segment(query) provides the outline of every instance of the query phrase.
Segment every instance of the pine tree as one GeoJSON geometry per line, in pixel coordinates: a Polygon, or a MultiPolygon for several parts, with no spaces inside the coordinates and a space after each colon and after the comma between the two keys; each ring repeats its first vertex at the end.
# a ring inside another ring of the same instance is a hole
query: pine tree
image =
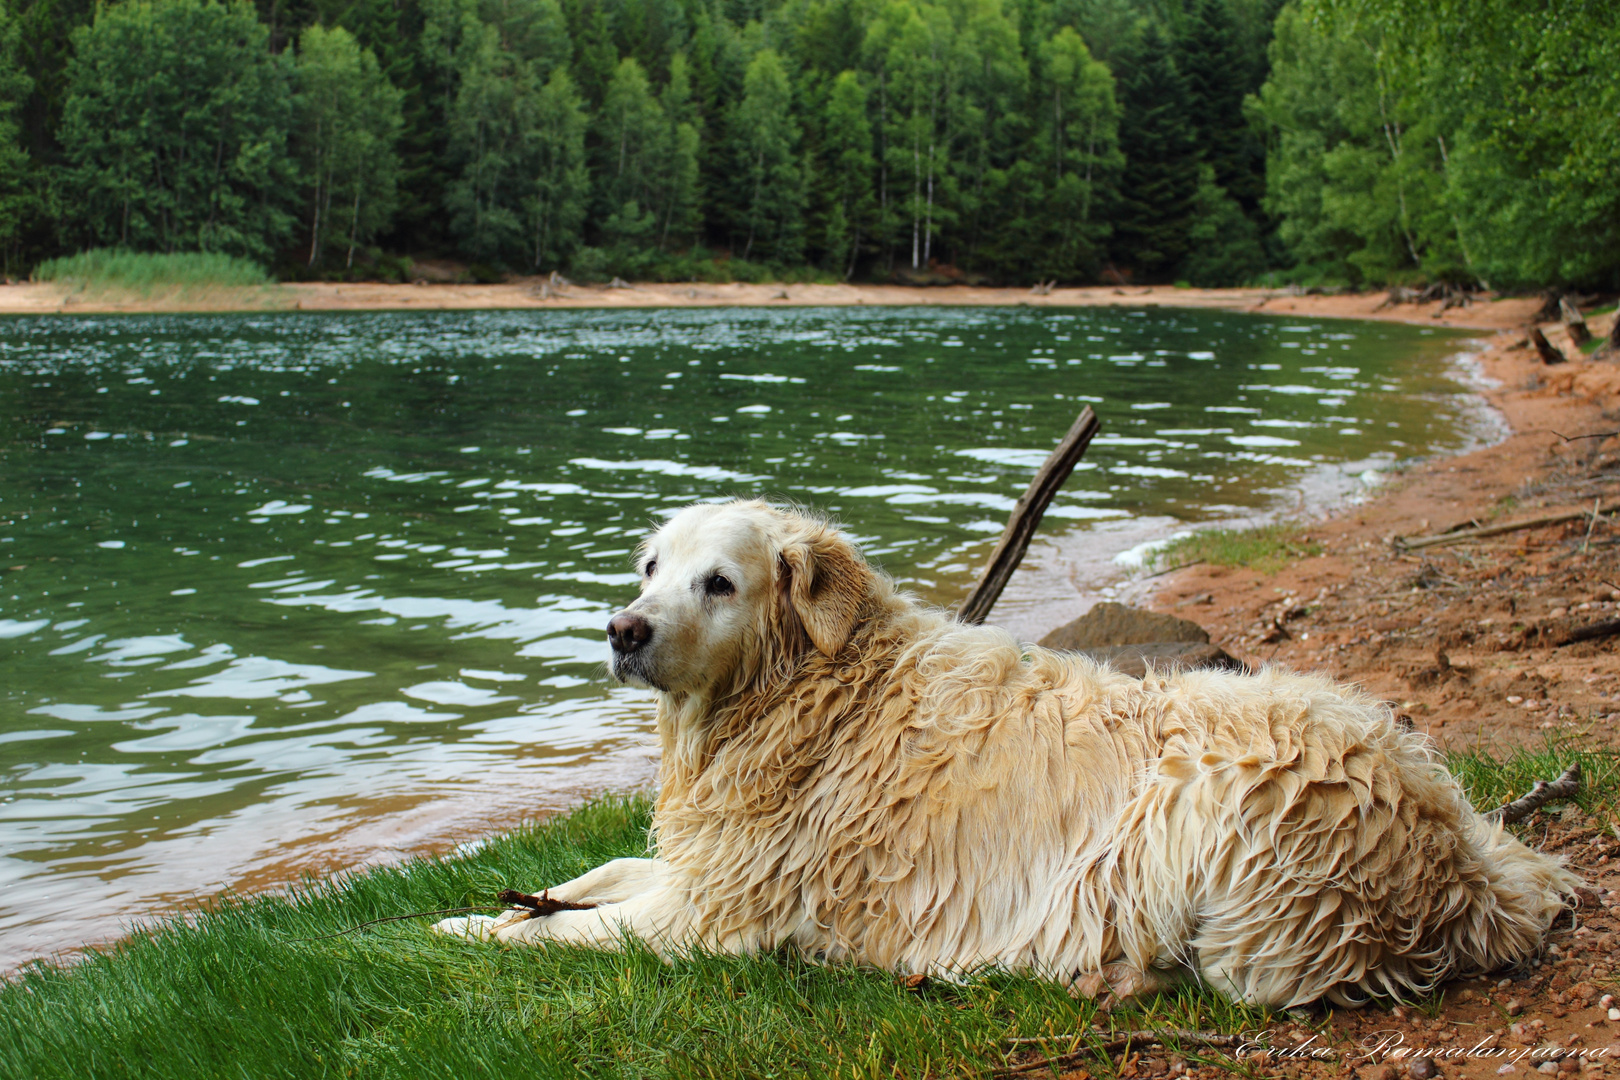
{"type": "Polygon", "coordinates": [[[0,8],[0,279],[9,277],[25,224],[35,211],[36,197],[31,180],[31,163],[22,143],[18,115],[22,103],[32,90],[32,80],[22,71],[16,55],[20,35],[14,20],[6,10],[0,8]]]}
{"type": "Polygon", "coordinates": [[[773,49],[762,49],[748,66],[744,84],[744,95],[733,116],[733,143],[737,154],[739,175],[743,182],[741,222],[746,231],[741,258],[748,260],[757,252],[763,259],[786,265],[797,263],[803,255],[803,171],[796,151],[800,133],[791,113],[791,92],[788,77],[779,55],[773,49]]]}
{"type": "Polygon", "coordinates": [[[1119,64],[1122,113],[1119,130],[1119,146],[1125,157],[1114,218],[1112,257],[1117,264],[1131,269],[1139,280],[1163,281],[1174,275],[1187,251],[1199,179],[1198,148],[1188,119],[1190,103],[1185,81],[1175,66],[1171,49],[1157,25],[1149,23],[1138,42],[1123,55],[1119,64]]]}
{"type": "Polygon", "coordinates": [[[561,266],[580,244],[582,228],[589,200],[590,182],[585,150],[585,135],[588,123],[583,104],[566,70],[558,67],[537,97],[531,151],[536,176],[533,195],[523,204],[532,234],[532,270],[561,266]]]}
{"type": "Polygon", "coordinates": [[[1121,163],[1117,149],[1120,111],[1115,99],[1115,82],[1107,67],[1093,58],[1077,31],[1066,25],[1038,48],[1041,96],[1037,159],[1043,166],[1045,233],[1028,254],[1035,257],[1037,277],[1064,280],[1088,279],[1095,272],[1109,227],[1102,212],[1101,194],[1115,176],[1121,163]]]}
{"type": "Polygon", "coordinates": [[[1188,9],[1177,43],[1177,64],[1186,81],[1190,107],[1189,116],[1203,161],[1212,167],[1214,182],[1240,202],[1248,211],[1257,208],[1263,192],[1262,149],[1244,115],[1243,102],[1252,78],[1238,23],[1227,0],[1195,0],[1188,9]]]}
{"type": "Polygon", "coordinates": [[[830,268],[847,279],[853,275],[863,244],[870,238],[876,210],[873,135],[868,110],[868,94],[856,72],[845,70],[832,80],[825,107],[822,170],[823,232],[821,244],[830,268]]]}
{"type": "Polygon", "coordinates": [[[458,83],[454,103],[449,112],[450,154],[461,167],[445,198],[460,249],[475,258],[497,264],[522,265],[531,259],[530,229],[524,205],[535,197],[536,169],[533,161],[541,92],[552,69],[566,64],[571,52],[566,26],[557,0],[462,0],[459,33],[443,32],[446,39],[454,38],[450,62],[458,83]]]}
{"type": "Polygon", "coordinates": [[[658,206],[660,220],[659,249],[664,250],[673,242],[689,240],[701,230],[699,154],[701,144],[700,119],[691,84],[690,66],[684,53],[676,53],[669,63],[670,77],[660,97],[666,128],[658,170],[660,180],[658,206]]]}
{"type": "Polygon", "coordinates": [[[360,48],[351,34],[342,28],[327,29],[317,24],[306,28],[300,36],[297,60],[298,124],[295,139],[303,178],[310,189],[308,266],[315,267],[329,247],[344,248],[344,266],[352,266],[355,249],[386,228],[393,213],[399,163],[395,148],[402,124],[401,95],[383,75],[372,52],[360,48]]]}
{"type": "Polygon", "coordinates": [[[599,220],[604,239],[614,247],[642,247],[655,233],[658,223],[655,167],[664,155],[668,136],[665,114],[639,62],[629,57],[619,63],[606,90],[597,122],[599,139],[597,168],[599,220]]]}

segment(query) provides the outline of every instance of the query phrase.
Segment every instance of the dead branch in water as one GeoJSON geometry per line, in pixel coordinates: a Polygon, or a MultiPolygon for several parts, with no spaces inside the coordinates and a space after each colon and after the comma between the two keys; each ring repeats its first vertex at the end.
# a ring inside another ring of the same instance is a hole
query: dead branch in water
{"type": "Polygon", "coordinates": [[[969,624],[982,624],[1022,559],[1049,503],[1067,479],[1100,429],[1100,422],[1088,404],[1083,410],[1062,440],[1038,471],[1024,494],[1020,497],[979,581],[958,610],[956,619],[969,624]]]}
{"type": "Polygon", "coordinates": [[[1538,780],[1530,791],[1516,800],[1486,814],[1487,819],[1498,819],[1504,824],[1511,824],[1521,820],[1548,803],[1572,798],[1578,794],[1582,785],[1582,774],[1578,763],[1570,766],[1556,781],[1538,780]]]}

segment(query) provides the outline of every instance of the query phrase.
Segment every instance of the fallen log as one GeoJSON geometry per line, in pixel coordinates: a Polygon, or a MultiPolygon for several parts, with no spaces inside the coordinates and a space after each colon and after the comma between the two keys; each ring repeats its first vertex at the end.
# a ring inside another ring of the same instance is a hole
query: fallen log
{"type": "Polygon", "coordinates": [[[1562,353],[1553,347],[1539,328],[1533,327],[1528,332],[1529,339],[1544,364],[1549,366],[1564,363],[1566,359],[1562,353]]]}
{"type": "Polygon", "coordinates": [[[1084,408],[1057,447],[1039,469],[1025,492],[1019,499],[980,579],[961,605],[956,615],[957,620],[974,625],[982,624],[1025,554],[1034,533],[1052,499],[1073,471],[1102,425],[1089,405],[1084,408]]]}
{"type": "Polygon", "coordinates": [[[1520,798],[1484,815],[1488,819],[1498,820],[1505,824],[1511,824],[1523,819],[1547,803],[1574,798],[1579,792],[1583,781],[1579,763],[1571,765],[1556,781],[1537,780],[1531,790],[1520,798]]]}
{"type": "Polygon", "coordinates": [[[1399,551],[1409,551],[1488,537],[1591,517],[1595,519],[1603,514],[1600,509],[1570,511],[1547,515],[1518,522],[1467,529],[1430,536],[1414,538],[1397,536],[1392,539],[1392,545],[1399,551]]]}
{"type": "Polygon", "coordinates": [[[1593,339],[1581,312],[1567,295],[1560,299],[1560,313],[1565,326],[1574,344],[1579,347],[1593,339]]]}

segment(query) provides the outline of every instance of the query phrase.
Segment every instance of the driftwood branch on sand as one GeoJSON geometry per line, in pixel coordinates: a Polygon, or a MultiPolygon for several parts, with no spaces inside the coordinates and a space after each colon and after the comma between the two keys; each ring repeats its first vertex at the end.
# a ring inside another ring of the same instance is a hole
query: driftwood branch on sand
{"type": "Polygon", "coordinates": [[[1528,331],[1529,341],[1536,351],[1544,365],[1554,365],[1563,363],[1567,360],[1562,352],[1553,347],[1539,328],[1533,327],[1528,331]]]}
{"type": "Polygon", "coordinates": [[[1582,774],[1579,764],[1573,764],[1555,781],[1538,780],[1530,791],[1514,801],[1486,814],[1486,818],[1499,820],[1504,824],[1511,824],[1521,820],[1548,803],[1573,798],[1579,793],[1582,785],[1582,774]]]}
{"type": "Polygon", "coordinates": [[[958,610],[956,619],[971,624],[982,624],[1022,559],[1049,503],[1070,475],[1100,428],[1100,422],[1088,404],[1083,410],[1062,440],[1038,471],[1025,493],[1020,497],[980,579],[958,610]]]}
{"type": "Polygon", "coordinates": [[[1594,521],[1604,513],[1599,506],[1592,509],[1577,510],[1545,515],[1517,522],[1466,529],[1462,529],[1431,536],[1411,538],[1397,536],[1391,542],[1397,550],[1408,551],[1478,539],[1591,517],[1594,521]]]}

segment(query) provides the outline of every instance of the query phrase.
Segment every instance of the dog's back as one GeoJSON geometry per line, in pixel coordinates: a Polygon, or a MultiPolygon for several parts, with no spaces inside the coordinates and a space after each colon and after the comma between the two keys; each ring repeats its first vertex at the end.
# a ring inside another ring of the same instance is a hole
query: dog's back
{"type": "Polygon", "coordinates": [[[1190,972],[1247,1001],[1275,1005],[1421,994],[1448,977],[1496,968],[1531,956],[1576,879],[1479,817],[1422,738],[1397,728],[1386,706],[1328,680],[1269,671],[1253,676],[1201,671],[1132,679],[1083,658],[1022,646],[998,631],[964,627],[889,592],[836,657],[815,657],[792,679],[732,715],[697,774],[667,770],[657,823],[661,848],[675,864],[703,865],[700,909],[715,942],[765,947],[789,938],[814,955],[858,960],[895,970],[959,973],[987,963],[1139,992],[1190,972]]]}

